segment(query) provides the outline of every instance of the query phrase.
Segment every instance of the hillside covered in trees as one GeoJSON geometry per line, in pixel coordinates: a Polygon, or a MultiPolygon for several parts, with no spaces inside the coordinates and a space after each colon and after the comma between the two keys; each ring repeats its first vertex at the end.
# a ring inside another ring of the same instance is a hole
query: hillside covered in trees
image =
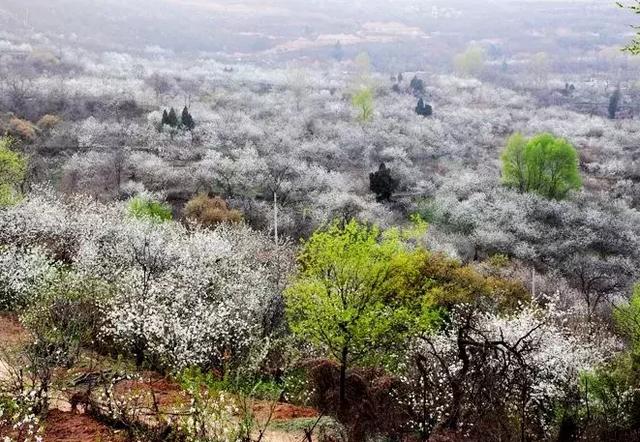
{"type": "Polygon", "coordinates": [[[58,1],[0,2],[0,435],[3,441],[393,442],[640,440],[640,94],[637,1],[616,6],[594,1],[308,1],[58,1]]]}

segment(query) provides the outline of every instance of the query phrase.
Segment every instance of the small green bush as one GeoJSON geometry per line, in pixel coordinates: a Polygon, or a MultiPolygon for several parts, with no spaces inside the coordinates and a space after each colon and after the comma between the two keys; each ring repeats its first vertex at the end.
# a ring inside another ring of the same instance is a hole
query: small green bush
{"type": "Polygon", "coordinates": [[[24,155],[11,150],[12,142],[10,138],[0,138],[0,207],[15,204],[20,198],[20,192],[19,187],[25,179],[27,168],[27,161],[24,155]]]}
{"type": "Polygon", "coordinates": [[[130,199],[128,206],[128,210],[131,216],[140,219],[149,219],[160,222],[171,220],[173,216],[171,207],[167,205],[154,200],[146,196],[140,195],[130,199]]]}

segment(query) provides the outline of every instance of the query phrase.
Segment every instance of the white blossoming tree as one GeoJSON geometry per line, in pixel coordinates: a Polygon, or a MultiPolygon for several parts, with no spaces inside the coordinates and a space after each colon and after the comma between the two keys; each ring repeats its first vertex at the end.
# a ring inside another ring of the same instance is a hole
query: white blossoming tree
{"type": "Polygon", "coordinates": [[[489,431],[493,434],[520,434],[523,439],[548,436],[557,406],[562,400],[576,391],[580,373],[588,371],[611,356],[611,346],[601,343],[589,342],[572,333],[565,323],[567,316],[555,308],[553,302],[544,307],[534,303],[522,306],[512,314],[484,312],[476,306],[461,306],[452,313],[450,321],[441,332],[417,338],[410,360],[407,381],[412,388],[406,399],[413,411],[412,425],[426,439],[435,431],[455,431],[469,436],[489,431]]]}
{"type": "Polygon", "coordinates": [[[0,241],[10,247],[0,251],[0,264],[3,270],[0,280],[1,302],[7,303],[28,297],[55,267],[53,256],[66,265],[64,270],[78,276],[108,284],[111,295],[100,300],[103,318],[99,333],[101,338],[123,352],[135,355],[139,365],[146,359],[158,366],[176,371],[191,365],[222,368],[269,334],[278,324],[282,309],[279,288],[286,273],[289,251],[283,246],[276,248],[269,238],[244,226],[222,226],[214,230],[172,222],[158,223],[129,216],[121,204],[104,205],[78,197],[63,200],[50,191],[40,191],[27,198],[23,203],[0,214],[0,241]]]}

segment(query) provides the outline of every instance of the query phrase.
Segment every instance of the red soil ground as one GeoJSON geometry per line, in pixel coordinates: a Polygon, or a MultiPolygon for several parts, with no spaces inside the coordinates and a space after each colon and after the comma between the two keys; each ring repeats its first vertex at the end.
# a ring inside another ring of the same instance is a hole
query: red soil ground
{"type": "MultiPolygon", "coordinates": [[[[115,391],[118,395],[137,394],[145,393],[142,395],[150,399],[151,395],[149,393],[153,392],[157,402],[160,407],[171,407],[185,402],[186,398],[179,385],[169,380],[154,372],[141,372],[142,380],[127,380],[119,382],[115,387],[115,391]]],[[[149,406],[153,404],[145,404],[149,406]]]]}
{"type": "Polygon", "coordinates": [[[59,411],[54,409],[49,411],[46,419],[44,441],[69,442],[93,442],[97,441],[106,442],[124,442],[126,437],[113,431],[103,424],[86,415],[59,411]]]}
{"type": "Polygon", "coordinates": [[[6,349],[26,342],[29,337],[28,332],[22,327],[15,314],[0,313],[0,349],[6,349]]]}
{"type": "MultiPolygon", "coordinates": [[[[278,403],[275,408],[272,415],[271,420],[282,420],[284,421],[299,418],[304,418],[317,417],[318,413],[314,408],[296,406],[291,404],[283,403],[278,403]]],[[[258,401],[253,405],[253,410],[256,416],[260,419],[266,419],[270,411],[272,405],[270,402],[262,401],[258,401]]]]}

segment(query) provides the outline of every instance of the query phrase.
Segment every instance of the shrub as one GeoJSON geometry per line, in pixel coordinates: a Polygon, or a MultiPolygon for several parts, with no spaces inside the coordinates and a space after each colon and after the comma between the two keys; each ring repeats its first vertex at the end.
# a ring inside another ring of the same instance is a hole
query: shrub
{"type": "Polygon", "coordinates": [[[18,310],[25,307],[34,302],[41,291],[56,277],[58,270],[58,265],[45,254],[39,247],[24,250],[13,246],[0,247],[0,310],[18,310]]]}
{"type": "Polygon", "coordinates": [[[18,200],[19,194],[19,187],[22,183],[26,175],[27,163],[26,159],[22,154],[14,152],[10,150],[11,144],[11,140],[7,138],[0,138],[0,207],[13,204],[18,200]]]}
{"type": "Polygon", "coordinates": [[[61,118],[55,115],[47,114],[40,118],[37,124],[38,127],[43,130],[50,130],[62,122],[61,118]]]}
{"type": "Polygon", "coordinates": [[[9,121],[9,126],[8,131],[9,135],[13,136],[27,142],[32,142],[36,140],[37,134],[36,129],[33,124],[28,121],[17,118],[11,118],[9,121]]]}
{"type": "Polygon", "coordinates": [[[205,227],[212,227],[221,223],[238,223],[242,221],[242,215],[238,210],[229,209],[227,204],[221,197],[211,197],[205,194],[200,194],[191,199],[185,206],[185,216],[189,219],[195,221],[205,227]]]}
{"type": "Polygon", "coordinates": [[[189,413],[180,418],[178,425],[188,441],[208,441],[231,442],[239,440],[244,433],[243,422],[239,422],[234,418],[238,411],[236,403],[232,396],[217,389],[215,377],[210,373],[204,373],[197,369],[190,369],[184,371],[179,378],[180,382],[190,399],[189,413]]]}
{"type": "Polygon", "coordinates": [[[378,170],[369,174],[370,186],[370,190],[376,194],[376,199],[379,201],[388,201],[399,186],[399,181],[391,176],[391,170],[387,168],[385,164],[381,163],[378,170]]]}
{"type": "Polygon", "coordinates": [[[630,353],[626,353],[592,373],[584,373],[581,377],[581,384],[586,394],[588,409],[583,405],[579,410],[579,415],[587,415],[591,419],[580,422],[584,427],[582,432],[593,440],[636,440],[640,432],[640,400],[638,358],[630,353]],[[617,419],[610,419],[613,415],[617,419]]]}
{"type": "Polygon", "coordinates": [[[579,375],[591,371],[609,357],[613,349],[606,341],[593,345],[593,336],[586,336],[567,327],[568,314],[559,311],[553,299],[545,299],[545,307],[535,302],[524,304],[506,314],[478,305],[459,305],[451,310],[440,332],[423,334],[417,337],[408,362],[407,383],[413,392],[400,400],[407,400],[414,413],[411,418],[412,425],[421,435],[421,440],[430,440],[437,433],[451,433],[465,436],[464,440],[484,440],[483,436],[489,433],[505,440],[516,434],[524,434],[527,440],[551,440],[558,405],[572,400],[579,391],[579,375]]]}
{"type": "Polygon", "coordinates": [[[128,205],[128,212],[134,217],[140,219],[148,219],[159,222],[171,220],[173,216],[171,208],[167,205],[151,199],[151,197],[143,195],[139,195],[131,199],[128,205]]]}
{"type": "Polygon", "coordinates": [[[340,366],[330,361],[322,359],[312,361],[307,364],[313,396],[312,400],[314,405],[324,414],[335,417],[343,426],[348,434],[346,439],[353,441],[371,440],[370,436],[384,436],[397,441],[407,427],[407,419],[408,413],[403,404],[396,399],[404,389],[401,381],[381,370],[371,369],[357,369],[349,370],[346,377],[347,401],[341,408],[338,407],[340,390],[340,366]]]}
{"type": "Polygon", "coordinates": [[[45,349],[48,353],[55,352],[57,363],[61,365],[71,366],[77,359],[80,349],[93,343],[97,336],[101,321],[102,315],[98,304],[108,296],[109,288],[107,284],[69,274],[62,275],[42,290],[36,301],[29,306],[21,316],[21,321],[37,340],[40,344],[40,348],[45,349]]]}
{"type": "Polygon", "coordinates": [[[418,115],[420,115],[424,117],[427,117],[432,116],[433,112],[432,106],[428,104],[427,105],[421,97],[418,101],[415,111],[418,115]]]}

